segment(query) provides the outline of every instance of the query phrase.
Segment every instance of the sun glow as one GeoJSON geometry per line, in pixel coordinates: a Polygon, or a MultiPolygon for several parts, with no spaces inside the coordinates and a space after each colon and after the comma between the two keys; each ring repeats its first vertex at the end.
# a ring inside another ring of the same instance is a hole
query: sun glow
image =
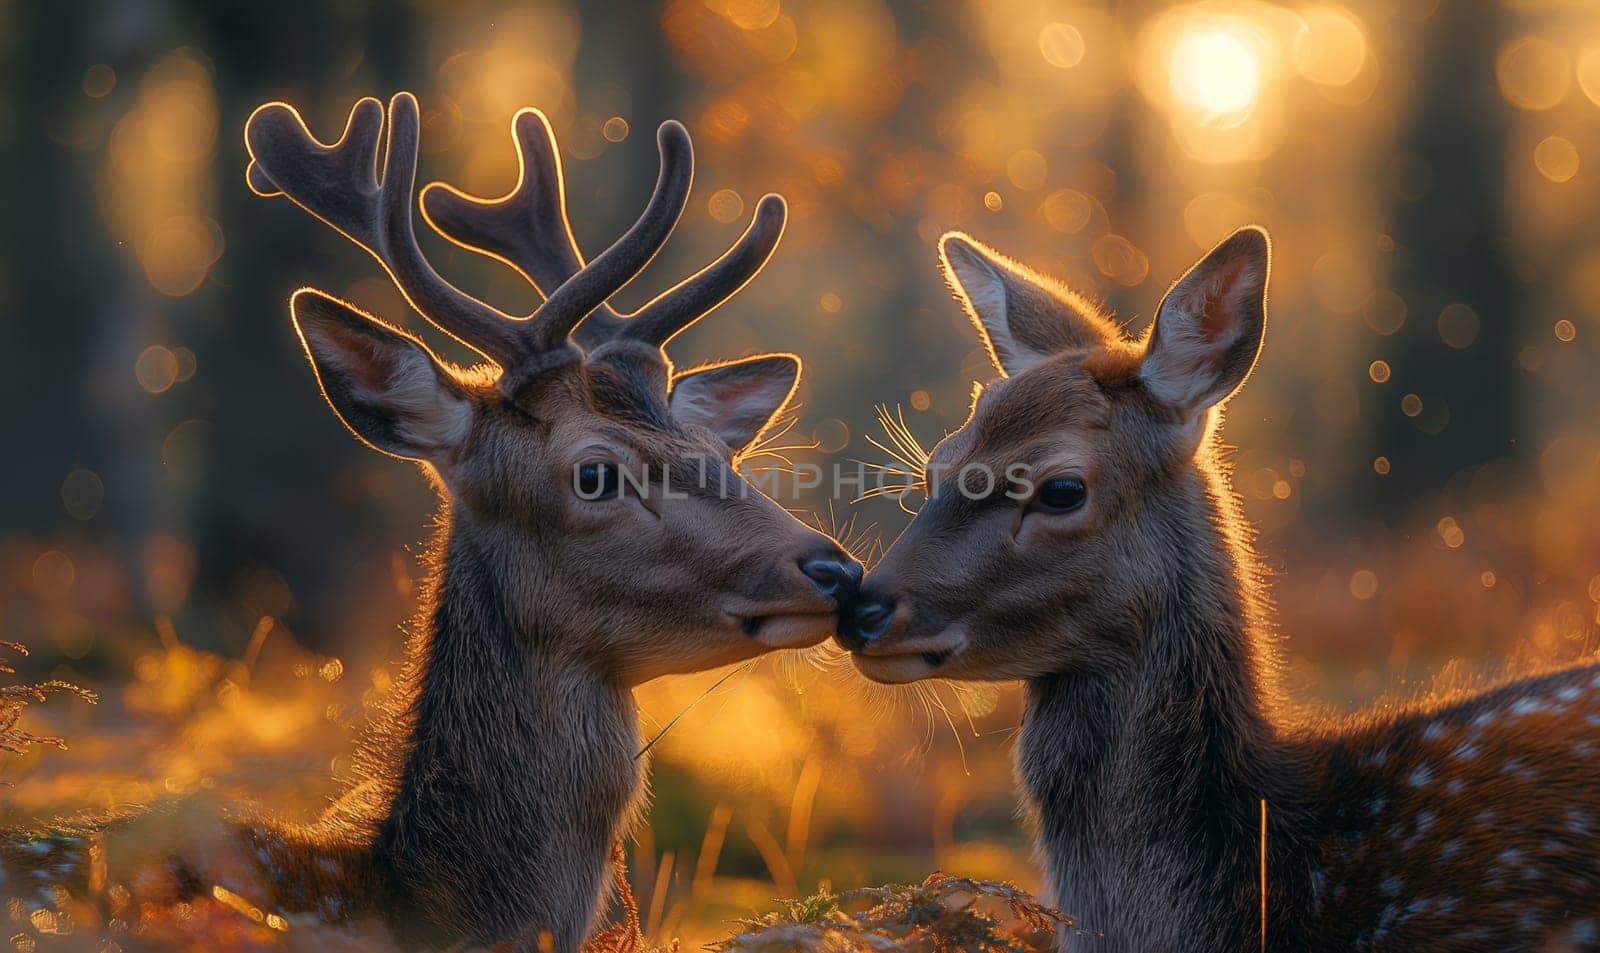
{"type": "Polygon", "coordinates": [[[1207,18],[1195,21],[1183,28],[1167,59],[1167,77],[1175,102],[1191,112],[1200,124],[1218,128],[1234,128],[1249,119],[1262,95],[1263,65],[1250,39],[1236,22],[1221,18],[1207,18]]]}
{"type": "MultiPolygon", "coordinates": [[[[1187,155],[1205,163],[1229,163],[1261,158],[1274,150],[1283,137],[1286,82],[1295,71],[1288,55],[1294,37],[1309,30],[1305,20],[1288,10],[1250,2],[1206,3],[1172,8],[1152,18],[1140,32],[1135,55],[1137,81],[1147,99],[1167,114],[1175,140],[1187,155]]],[[[1306,50],[1308,57],[1325,53],[1322,44],[1306,50]]]]}

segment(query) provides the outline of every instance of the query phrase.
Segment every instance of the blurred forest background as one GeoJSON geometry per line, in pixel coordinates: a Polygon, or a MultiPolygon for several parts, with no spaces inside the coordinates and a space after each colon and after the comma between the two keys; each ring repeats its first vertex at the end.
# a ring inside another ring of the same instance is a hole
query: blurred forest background
{"type": "MultiPolygon", "coordinates": [[[[68,678],[101,693],[99,706],[59,700],[29,716],[74,747],[0,761],[7,819],[211,787],[310,812],[338,789],[354,730],[392,682],[433,500],[413,468],[358,446],[323,405],[286,317],[290,290],[316,284],[420,328],[372,260],[285,202],[256,199],[244,185],[243,121],[258,103],[285,98],[331,139],[356,97],[415,90],[425,111],[422,176],[497,195],[515,179],[508,120],[524,104],[546,110],[563,145],[574,228],[592,252],[630,223],[653,184],[655,124],[680,117],[698,144],[697,190],[675,240],[620,303],[630,308],[727,246],[766,190],[788,197],[792,221],[774,262],[743,295],[673,345],[679,363],[781,348],[808,358],[800,425],[819,461],[873,458],[874,404],[897,406],[927,444],[963,420],[971,382],[993,374],[935,268],[936,236],[957,227],[1098,297],[1140,330],[1169,282],[1234,226],[1262,222],[1276,239],[1266,358],[1227,416],[1237,478],[1282,610],[1289,683],[1307,703],[1341,709],[1521,660],[1571,659],[1595,650],[1600,562],[1600,4],[1549,0],[1361,0],[1173,5],[1135,0],[1026,0],[946,5],[898,0],[665,0],[624,4],[500,0],[235,3],[129,0],[57,4],[0,0],[0,389],[8,464],[0,469],[0,636],[30,645],[24,676],[68,678]]],[[[1014,819],[1007,748],[1019,714],[1014,688],[879,692],[825,654],[751,664],[697,702],[656,748],[655,806],[629,854],[649,930],[698,943],[777,895],[947,871],[1033,881],[1026,844],[1014,819]]],[[[439,242],[431,253],[454,278],[509,307],[533,304],[512,273],[439,242]]],[[[639,694],[652,735],[727,672],[654,683],[639,694]]],[[[808,500],[824,523],[856,518],[891,539],[907,519],[894,504],[808,500]]]]}

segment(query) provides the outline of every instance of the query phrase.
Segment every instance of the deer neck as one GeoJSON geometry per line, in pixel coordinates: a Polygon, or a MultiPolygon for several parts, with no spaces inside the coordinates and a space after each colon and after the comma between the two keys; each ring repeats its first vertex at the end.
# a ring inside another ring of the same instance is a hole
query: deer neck
{"type": "MultiPolygon", "coordinates": [[[[507,590],[527,580],[505,580],[488,533],[457,506],[441,535],[442,559],[410,651],[412,693],[407,730],[374,851],[407,906],[422,913],[430,926],[450,937],[492,941],[513,935],[550,933],[556,952],[576,950],[590,925],[609,878],[609,850],[631,821],[644,773],[632,692],[563,650],[586,634],[566,632],[554,611],[533,620],[513,610],[507,590]]],[[[518,592],[519,604],[547,604],[542,593],[518,592]]]]}
{"type": "MultiPolygon", "coordinates": [[[[1137,649],[1123,666],[1108,670],[1067,671],[1030,682],[1016,765],[1057,902],[1087,931],[1100,931],[1104,937],[1070,936],[1071,950],[1192,950],[1259,949],[1260,801],[1268,801],[1269,876],[1274,915],[1285,906],[1277,897],[1298,894],[1306,875],[1301,803],[1306,787],[1297,756],[1269,722],[1261,674],[1268,649],[1258,628],[1248,551],[1230,532],[1236,523],[1218,486],[1207,485],[1205,508],[1151,513],[1188,544],[1161,555],[1161,584],[1138,601],[1146,607],[1128,623],[1135,631],[1102,634],[1137,649]]],[[[1274,931],[1274,946],[1288,941],[1285,925],[1274,931]]]]}

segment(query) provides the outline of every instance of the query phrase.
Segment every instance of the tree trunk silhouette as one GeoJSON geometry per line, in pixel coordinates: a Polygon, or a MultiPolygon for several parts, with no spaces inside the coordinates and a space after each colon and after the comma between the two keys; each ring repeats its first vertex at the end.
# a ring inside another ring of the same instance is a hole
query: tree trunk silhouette
{"type": "Polygon", "coordinates": [[[1423,193],[1413,201],[1397,197],[1390,216],[1400,270],[1392,277],[1407,306],[1407,319],[1385,355],[1394,368],[1393,382],[1363,410],[1363,431],[1379,435],[1371,453],[1392,458],[1387,494],[1378,497],[1381,515],[1393,520],[1435,493],[1460,469],[1516,454],[1515,441],[1522,418],[1517,377],[1517,343],[1527,301],[1509,259],[1508,219],[1503,204],[1503,154],[1509,114],[1496,86],[1495,55],[1505,21],[1498,4],[1440,4],[1423,43],[1415,112],[1400,144],[1400,160],[1423,193]],[[1464,349],[1453,349],[1441,339],[1439,317],[1443,308],[1458,302],[1470,307],[1480,319],[1476,339],[1464,349]],[[1399,403],[1408,392],[1421,398],[1424,410],[1415,418],[1406,417],[1399,403]],[[1448,409],[1448,423],[1434,436],[1421,436],[1438,427],[1443,408],[1448,409]]]}
{"type": "MultiPolygon", "coordinates": [[[[97,41],[92,20],[69,5],[19,4],[8,11],[14,38],[7,42],[3,61],[5,116],[0,132],[0,244],[7,252],[0,259],[0,398],[7,408],[2,431],[6,446],[19,454],[10,466],[0,467],[0,484],[8,532],[45,535],[70,522],[62,510],[60,490],[63,479],[75,465],[106,466],[89,435],[92,395],[90,375],[109,310],[116,308],[116,261],[106,242],[97,206],[83,197],[93,194],[93,175],[102,160],[99,154],[74,150],[59,139],[84,100],[81,82],[84,69],[96,61],[97,41]],[[31,42],[33,37],[52,37],[51,43],[31,42]]],[[[125,377],[132,380],[131,355],[125,377]]]]}
{"type": "MultiPolygon", "coordinates": [[[[203,29],[205,46],[218,66],[215,80],[221,112],[216,161],[219,185],[218,218],[224,225],[229,248],[217,270],[229,287],[229,313],[212,316],[200,358],[227,372],[209,378],[214,406],[206,478],[195,502],[197,573],[192,603],[211,617],[197,627],[231,648],[248,636],[254,613],[278,607],[253,603],[248,581],[267,571],[281,574],[294,596],[296,635],[325,651],[343,647],[331,641],[359,576],[388,578],[389,559],[373,560],[376,542],[397,531],[403,543],[418,540],[423,529],[388,526],[387,502],[359,485],[368,468],[404,467],[378,458],[332,422],[296,341],[287,308],[288,294],[299,285],[313,284],[339,291],[360,276],[378,273],[371,259],[280,200],[263,201],[245,187],[244,121],[256,104],[281,97],[301,105],[322,136],[338,129],[343,117],[323,114],[332,103],[342,110],[351,79],[331,64],[359,61],[380,98],[416,80],[413,25],[404,5],[333,7],[323,4],[221,4],[189,0],[186,11],[203,29]]],[[[419,501],[427,490],[416,480],[419,501]]]]}

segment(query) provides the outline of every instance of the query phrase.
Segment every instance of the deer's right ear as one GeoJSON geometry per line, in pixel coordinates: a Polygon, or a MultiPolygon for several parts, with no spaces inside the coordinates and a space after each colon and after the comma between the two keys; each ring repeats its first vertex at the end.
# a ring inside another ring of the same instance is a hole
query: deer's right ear
{"type": "Polygon", "coordinates": [[[463,390],[420,341],[357,310],[353,306],[313,289],[301,289],[291,298],[291,314],[326,399],[346,426],[368,445],[395,456],[417,460],[438,460],[460,445],[470,429],[472,408],[463,390]]]}
{"type": "Polygon", "coordinates": [[[1103,345],[1113,331],[1094,306],[1080,296],[960,232],[951,231],[940,239],[940,256],[945,278],[981,335],[995,365],[1006,376],[1014,376],[1053,354],[1103,345]]]}

